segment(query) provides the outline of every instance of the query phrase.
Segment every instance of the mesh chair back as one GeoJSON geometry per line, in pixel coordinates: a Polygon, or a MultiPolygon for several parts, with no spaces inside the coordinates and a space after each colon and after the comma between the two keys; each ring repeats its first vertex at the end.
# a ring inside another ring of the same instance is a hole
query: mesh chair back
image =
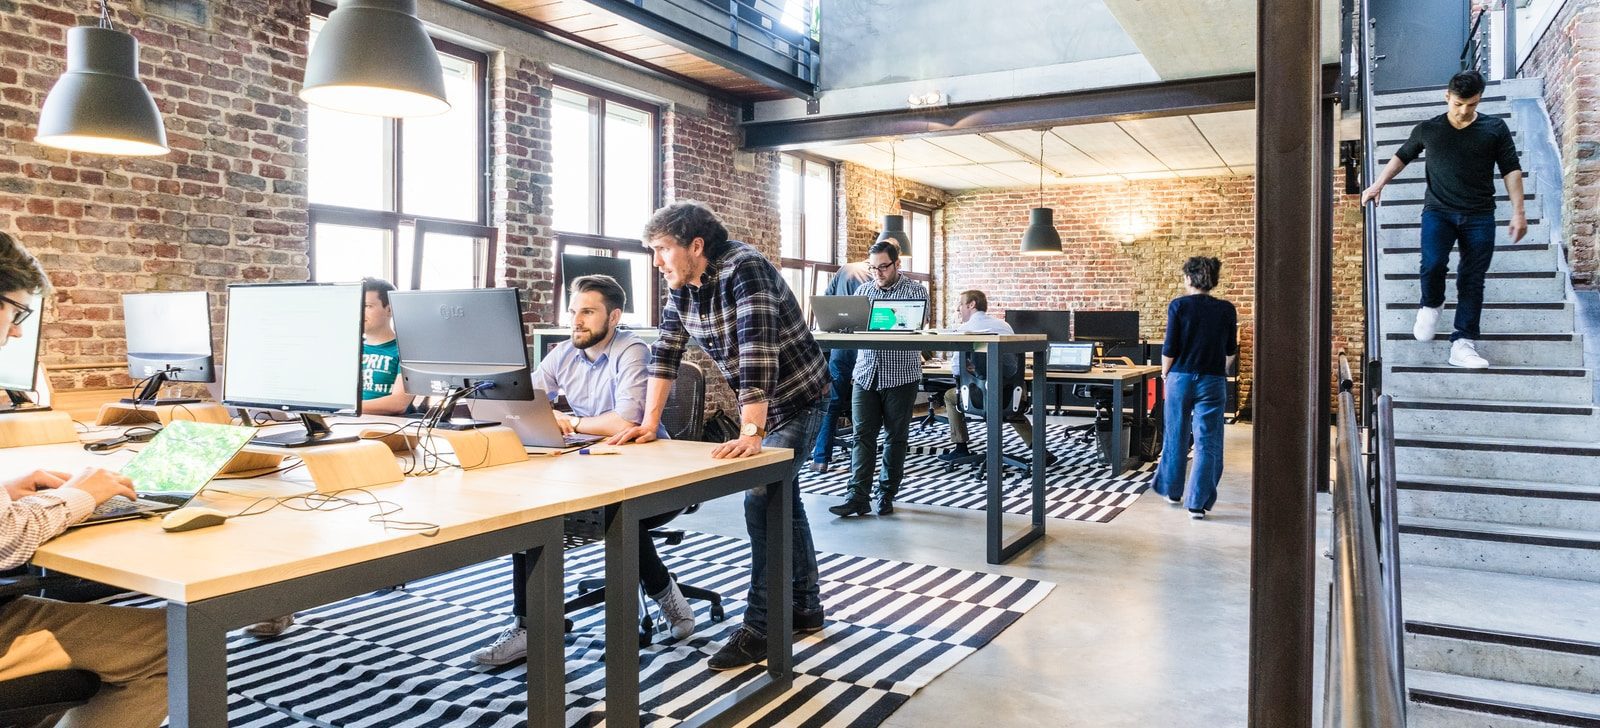
{"type": "Polygon", "coordinates": [[[705,384],[703,372],[698,365],[690,362],[682,362],[667,401],[662,418],[663,424],[672,440],[702,440],[705,420],[705,384]]]}

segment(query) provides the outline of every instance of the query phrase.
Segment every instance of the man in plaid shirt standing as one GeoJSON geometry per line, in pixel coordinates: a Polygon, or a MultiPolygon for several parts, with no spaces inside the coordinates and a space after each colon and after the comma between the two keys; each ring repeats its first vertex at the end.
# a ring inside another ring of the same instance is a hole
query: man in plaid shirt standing
{"type": "MultiPolygon", "coordinates": [[[[893,514],[893,499],[901,483],[913,409],[921,377],[920,352],[865,350],[858,356],[853,375],[854,385],[852,407],[855,441],[852,452],[852,477],[848,500],[828,510],[838,516],[866,515],[871,511],[869,498],[875,473],[880,429],[887,427],[888,435],[883,478],[880,482],[878,515],[885,516],[893,514]]],[[[860,284],[855,293],[873,299],[929,299],[927,288],[899,273],[900,250],[894,242],[877,242],[870,248],[868,266],[874,280],[860,284]]]]}
{"type": "MultiPolygon", "coordinates": [[[[642,235],[671,291],[663,311],[660,337],[652,349],[643,422],[610,438],[613,444],[653,441],[688,341],[692,336],[715,362],[740,401],[741,436],[714,449],[713,458],[741,458],[759,453],[763,447],[792,448],[794,456],[786,475],[791,484],[793,562],[793,630],[800,634],[821,631],[825,617],[818,589],[818,568],[810,527],[799,495],[798,474],[821,423],[823,407],[830,385],[822,351],[812,336],[796,299],[770,261],[750,245],[728,239],[727,229],[706,206],[684,201],[657,210],[642,235]]],[[[765,661],[768,605],[765,585],[767,489],[758,488],[745,492],[746,523],[752,542],[752,578],[744,624],[708,663],[713,670],[734,669],[765,661]]]]}

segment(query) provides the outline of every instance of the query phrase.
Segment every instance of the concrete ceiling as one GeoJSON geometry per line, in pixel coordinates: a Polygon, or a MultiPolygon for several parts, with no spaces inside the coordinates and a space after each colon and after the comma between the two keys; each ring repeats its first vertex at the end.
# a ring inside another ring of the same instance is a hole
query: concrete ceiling
{"type": "MultiPolygon", "coordinates": [[[[1247,72],[1255,68],[1257,0],[1104,0],[1104,4],[1161,78],[1167,80],[1247,72]]],[[[1339,58],[1339,0],[1322,0],[1321,43],[1324,62],[1337,62],[1339,58]]]]}
{"type": "Polygon", "coordinates": [[[1044,157],[1039,155],[1041,137],[1038,131],[1014,131],[827,146],[808,150],[821,156],[855,163],[952,192],[988,188],[1029,187],[1038,185],[1042,163],[1045,185],[1136,179],[1149,179],[1252,174],[1254,169],[1255,111],[1241,111],[1055,127],[1044,135],[1044,157]]]}

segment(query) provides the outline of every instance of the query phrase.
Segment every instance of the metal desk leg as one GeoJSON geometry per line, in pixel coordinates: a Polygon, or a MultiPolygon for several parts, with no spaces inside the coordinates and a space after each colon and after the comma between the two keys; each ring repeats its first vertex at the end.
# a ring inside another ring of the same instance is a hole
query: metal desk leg
{"type": "MultiPolygon", "coordinates": [[[[1032,409],[1033,427],[1032,458],[1032,525],[1042,535],[1045,521],[1044,494],[1049,455],[1047,447],[1047,422],[1043,408],[1036,404],[1032,409]]],[[[1031,398],[1036,403],[1040,403],[1049,384],[1047,380],[1047,357],[1037,352],[1033,356],[1033,376],[1031,398]]]]}
{"type": "Polygon", "coordinates": [[[793,557],[794,539],[793,503],[795,482],[781,481],[766,485],[768,494],[766,514],[767,526],[766,570],[767,614],[767,674],[782,687],[777,692],[785,691],[792,684],[793,642],[793,557]]]}
{"type": "Polygon", "coordinates": [[[632,728],[640,726],[640,647],[638,638],[640,577],[638,560],[640,531],[639,519],[631,505],[627,501],[607,509],[605,535],[605,573],[607,594],[605,615],[606,723],[609,727],[632,728]]]}
{"type": "Polygon", "coordinates": [[[1111,472],[1113,477],[1120,475],[1124,468],[1124,458],[1121,457],[1123,441],[1123,416],[1124,396],[1122,383],[1118,382],[1113,385],[1111,434],[1109,440],[1110,446],[1111,472]]]}
{"type": "MultiPolygon", "coordinates": [[[[1130,444],[1130,451],[1133,444],[1138,444],[1143,435],[1148,418],[1147,401],[1147,386],[1148,378],[1144,377],[1138,380],[1135,386],[1135,404],[1134,423],[1132,433],[1134,438],[1130,444]]],[[[1139,462],[1143,462],[1142,455],[1139,462]]]]}
{"type": "Polygon", "coordinates": [[[208,728],[227,725],[226,628],[207,614],[203,603],[193,604],[169,603],[167,609],[168,681],[169,724],[173,728],[208,728]]]}
{"type": "MultiPolygon", "coordinates": [[[[1030,527],[1006,544],[1003,521],[1001,450],[1003,394],[1004,390],[1001,347],[990,344],[986,354],[986,391],[985,395],[988,450],[986,454],[987,500],[987,562],[993,564],[1005,563],[1044,535],[1043,485],[1045,428],[1041,409],[1034,407],[1035,428],[1033,444],[1032,493],[1034,507],[1030,527]]],[[[1032,396],[1042,398],[1045,371],[1043,357],[1035,357],[1032,396]]]]}
{"type": "Polygon", "coordinates": [[[529,572],[525,587],[525,622],[529,639],[527,656],[528,728],[565,728],[565,687],[562,582],[563,568],[562,529],[561,518],[547,520],[540,526],[539,546],[527,553],[529,572]]]}

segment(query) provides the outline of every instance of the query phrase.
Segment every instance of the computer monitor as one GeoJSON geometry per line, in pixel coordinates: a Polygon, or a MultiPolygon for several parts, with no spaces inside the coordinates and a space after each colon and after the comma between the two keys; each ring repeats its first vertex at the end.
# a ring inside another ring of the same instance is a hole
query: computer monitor
{"type": "Polygon", "coordinates": [[[36,295],[26,304],[35,311],[21,325],[21,337],[14,339],[9,339],[0,344],[0,388],[7,396],[0,398],[0,411],[31,407],[32,403],[25,393],[35,390],[36,384],[38,352],[40,347],[40,329],[43,303],[40,297],[36,295]]]}
{"type": "Polygon", "coordinates": [[[1071,312],[1050,310],[1007,310],[1004,315],[1005,320],[1017,334],[1044,334],[1051,342],[1066,342],[1071,340],[1070,326],[1071,322],[1071,312]]]}
{"type": "MultiPolygon", "coordinates": [[[[605,275],[614,279],[623,289],[626,295],[625,313],[635,313],[635,297],[632,290],[633,272],[633,261],[627,258],[567,253],[562,255],[562,292],[570,292],[572,281],[585,275],[605,275]]],[[[563,302],[567,294],[563,293],[563,302]]]]}
{"type": "Polygon", "coordinates": [[[305,430],[255,438],[253,444],[292,447],[354,441],[356,436],[334,438],[322,415],[344,411],[361,412],[361,362],[364,296],[361,284],[230,284],[227,304],[226,349],[227,364],[223,379],[223,397],[225,406],[274,410],[298,414],[305,430]]]}
{"type": "Polygon", "coordinates": [[[1122,343],[1135,343],[1140,340],[1139,311],[1133,310],[1086,311],[1080,310],[1073,313],[1075,339],[1096,341],[1108,345],[1122,343]]]}
{"type": "Polygon", "coordinates": [[[877,299],[872,301],[869,316],[869,331],[877,332],[888,331],[915,331],[921,328],[926,319],[927,299],[877,299]]]}
{"type": "Polygon", "coordinates": [[[209,295],[203,291],[123,294],[123,308],[129,378],[145,383],[135,397],[123,399],[124,403],[167,405],[196,403],[197,399],[159,399],[160,388],[168,381],[210,383],[215,381],[212,353],[209,295]]]}
{"type": "Polygon", "coordinates": [[[455,402],[465,397],[504,400],[528,400],[534,396],[518,288],[491,288],[437,291],[391,291],[390,300],[398,341],[401,373],[407,392],[420,395],[443,395],[437,427],[449,429],[489,426],[497,422],[462,420],[451,417],[455,402]]]}

